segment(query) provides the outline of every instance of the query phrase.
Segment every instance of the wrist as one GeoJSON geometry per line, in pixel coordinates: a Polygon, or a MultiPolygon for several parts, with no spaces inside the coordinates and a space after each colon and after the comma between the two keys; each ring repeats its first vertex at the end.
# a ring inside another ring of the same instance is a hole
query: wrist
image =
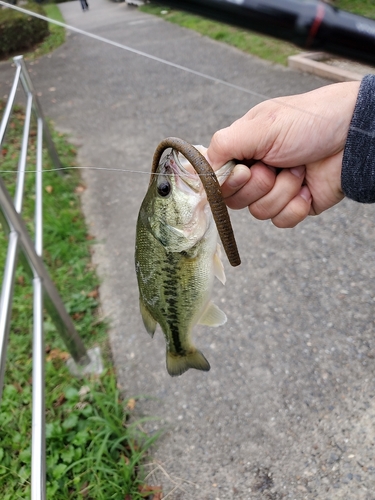
{"type": "Polygon", "coordinates": [[[341,184],[344,194],[348,197],[356,201],[363,203],[375,203],[375,75],[368,75],[362,79],[344,150],[341,177],[341,184]]]}

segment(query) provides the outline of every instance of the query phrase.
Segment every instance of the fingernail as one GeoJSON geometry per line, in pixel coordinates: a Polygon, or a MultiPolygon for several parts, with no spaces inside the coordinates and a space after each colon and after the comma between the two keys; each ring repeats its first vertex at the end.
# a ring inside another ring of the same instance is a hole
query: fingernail
{"type": "Polygon", "coordinates": [[[305,201],[310,202],[312,198],[311,192],[307,186],[303,186],[301,189],[299,194],[305,201]]]}
{"type": "Polygon", "coordinates": [[[297,177],[301,177],[304,174],[305,170],[305,166],[301,165],[303,166],[294,167],[290,169],[290,172],[297,177]]]}
{"type": "Polygon", "coordinates": [[[227,185],[234,189],[242,187],[250,178],[251,174],[251,170],[249,169],[245,166],[241,165],[237,165],[234,169],[233,171],[228,177],[227,182],[226,180],[227,185]]]}

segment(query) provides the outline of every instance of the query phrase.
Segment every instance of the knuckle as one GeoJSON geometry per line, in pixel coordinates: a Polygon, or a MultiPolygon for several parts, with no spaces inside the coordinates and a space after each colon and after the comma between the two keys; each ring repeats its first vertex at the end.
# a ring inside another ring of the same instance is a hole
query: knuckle
{"type": "Polygon", "coordinates": [[[271,218],[271,214],[270,214],[268,209],[262,204],[260,200],[256,201],[258,202],[255,202],[248,207],[250,212],[256,219],[261,220],[266,220],[271,218]]]}
{"type": "Polygon", "coordinates": [[[228,207],[229,208],[233,210],[239,210],[245,207],[246,207],[246,203],[241,202],[241,200],[238,200],[235,196],[231,196],[231,197],[225,199],[225,202],[228,207]]]}
{"type": "Polygon", "coordinates": [[[258,192],[260,194],[263,196],[271,191],[275,184],[276,176],[274,172],[273,172],[265,166],[258,166],[256,165],[251,168],[251,182],[255,185],[258,192]]]}
{"type": "Polygon", "coordinates": [[[211,142],[211,147],[214,147],[215,150],[221,153],[226,150],[229,142],[228,133],[227,134],[228,129],[219,129],[221,130],[216,131],[212,137],[211,142]]]}
{"type": "Polygon", "coordinates": [[[274,225],[279,228],[293,228],[301,222],[306,218],[309,212],[309,204],[305,202],[301,204],[300,200],[295,200],[295,203],[291,202],[284,210],[272,219],[274,225]]]}
{"type": "Polygon", "coordinates": [[[275,227],[284,229],[291,228],[295,227],[298,223],[302,221],[303,219],[301,221],[299,220],[292,221],[290,220],[279,220],[278,218],[275,218],[271,219],[272,222],[275,227]]]}
{"type": "Polygon", "coordinates": [[[215,145],[220,144],[221,140],[222,131],[220,130],[219,130],[215,132],[211,139],[211,144],[215,145]]]}
{"type": "Polygon", "coordinates": [[[259,190],[265,194],[268,194],[266,193],[270,192],[274,185],[274,179],[272,174],[270,171],[270,175],[266,176],[263,176],[258,182],[258,186],[259,190]]]}

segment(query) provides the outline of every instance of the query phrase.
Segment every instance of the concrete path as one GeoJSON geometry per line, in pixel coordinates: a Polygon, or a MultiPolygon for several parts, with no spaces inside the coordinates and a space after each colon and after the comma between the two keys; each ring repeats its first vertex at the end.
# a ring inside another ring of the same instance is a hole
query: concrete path
{"type": "MultiPolygon", "coordinates": [[[[115,171],[84,170],[82,174],[87,187],[82,199],[90,231],[98,240],[94,257],[102,280],[101,295],[104,312],[111,321],[110,339],[120,384],[127,396],[141,396],[136,407],[137,414],[156,418],[146,425],[150,432],[165,429],[154,452],[149,481],[163,485],[165,498],[176,500],[318,499],[375,500],[374,306],[375,298],[375,252],[374,207],[345,202],[319,218],[311,218],[293,230],[279,230],[270,223],[256,221],[245,211],[231,213],[243,264],[234,270],[225,262],[228,284],[216,286],[214,299],[228,315],[228,323],[219,329],[197,328],[194,339],[212,365],[210,373],[191,370],[179,378],[170,378],[165,369],[165,342],[159,330],[152,341],[144,330],[138,310],[138,295],[133,260],[136,216],[148,183],[148,175],[123,172],[123,169],[149,173],[152,155],[158,142],[171,134],[206,146],[215,130],[229,124],[258,102],[260,98],[71,32],[65,45],[29,67],[45,113],[80,145],[81,165],[119,169],[115,171]]],[[[303,92],[329,82],[267,63],[127,6],[102,0],[90,0],[90,10],[83,14],[78,1],[59,4],[67,23],[153,55],[227,81],[268,97],[303,92]]],[[[14,71],[7,62],[0,65],[0,97],[7,93],[14,71]]]]}

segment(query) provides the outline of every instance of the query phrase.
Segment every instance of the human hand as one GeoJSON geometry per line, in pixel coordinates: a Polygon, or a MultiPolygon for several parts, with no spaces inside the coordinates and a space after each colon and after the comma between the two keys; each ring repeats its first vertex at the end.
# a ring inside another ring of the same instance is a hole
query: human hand
{"type": "Polygon", "coordinates": [[[240,209],[248,206],[253,216],[261,220],[270,219],[279,228],[293,227],[310,215],[316,215],[331,207],[343,199],[344,195],[341,189],[341,169],[344,148],[359,89],[360,82],[348,82],[326,86],[304,94],[273,99],[259,104],[230,126],[215,133],[207,151],[208,159],[215,170],[229,160],[234,158],[243,163],[236,166],[232,174],[222,186],[222,192],[228,206],[234,209],[240,209]],[[259,160],[249,169],[246,165],[246,160],[259,160]]]}

